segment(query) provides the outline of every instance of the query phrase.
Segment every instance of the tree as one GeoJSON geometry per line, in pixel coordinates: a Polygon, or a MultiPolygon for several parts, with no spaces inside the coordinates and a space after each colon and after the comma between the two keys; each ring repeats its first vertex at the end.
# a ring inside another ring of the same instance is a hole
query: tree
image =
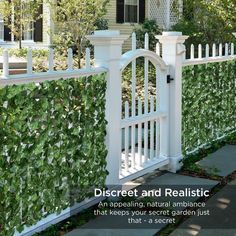
{"type": "Polygon", "coordinates": [[[4,21],[4,25],[10,29],[12,34],[14,35],[15,39],[19,41],[19,48],[22,48],[22,38],[33,31],[33,23],[38,19],[42,17],[43,16],[38,14],[40,6],[42,5],[42,0],[10,0],[12,1],[7,0],[4,0],[0,1],[0,13],[2,16],[4,21]]]}
{"type": "Polygon", "coordinates": [[[229,42],[235,40],[231,33],[236,31],[236,4],[235,0],[184,0],[183,3],[184,9],[182,18],[173,28],[173,30],[181,31],[185,34],[190,36],[188,40],[187,39],[187,44],[195,43],[196,44],[200,43],[204,44],[209,43],[209,44],[218,43],[229,42]]]}
{"type": "Polygon", "coordinates": [[[60,34],[64,32],[72,38],[74,44],[75,44],[78,56],[78,67],[81,68],[81,57],[82,47],[85,36],[89,34],[96,29],[96,22],[104,16],[106,12],[106,6],[109,0],[60,0],[59,1],[49,0],[50,5],[52,10],[52,17],[55,24],[55,28],[60,34]]]}

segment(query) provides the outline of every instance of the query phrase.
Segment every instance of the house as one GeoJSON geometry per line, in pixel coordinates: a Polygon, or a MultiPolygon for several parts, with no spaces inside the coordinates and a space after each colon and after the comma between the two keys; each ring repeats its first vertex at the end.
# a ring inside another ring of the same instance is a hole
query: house
{"type": "MultiPolygon", "coordinates": [[[[49,33],[53,26],[52,21],[50,14],[50,9],[47,4],[42,4],[39,8],[38,15],[42,15],[42,17],[37,19],[36,21],[31,24],[28,25],[28,29],[25,29],[22,38],[22,46],[29,46],[35,48],[47,48],[51,43],[51,38],[49,33]]],[[[11,32],[9,28],[4,25],[3,19],[0,14],[0,47],[18,47],[18,42],[16,42],[14,36],[11,32]]],[[[12,19],[14,22],[14,17],[12,19]]]]}
{"type": "MultiPolygon", "coordinates": [[[[146,19],[155,20],[160,27],[165,30],[169,30],[178,20],[182,13],[183,5],[183,0],[110,0],[107,9],[107,13],[105,17],[108,21],[109,29],[120,30],[122,34],[126,34],[130,35],[133,31],[134,27],[141,23],[146,19]]],[[[125,47],[128,48],[130,47],[130,39],[125,43],[125,47]]]]}
{"type": "MultiPolygon", "coordinates": [[[[110,0],[107,7],[107,13],[105,17],[108,21],[109,29],[116,30],[120,30],[122,34],[126,34],[130,35],[133,31],[134,27],[141,23],[146,19],[155,20],[159,26],[163,29],[167,30],[171,28],[171,26],[177,22],[182,11],[182,0],[110,0]]],[[[35,21],[33,24],[29,25],[29,30],[25,30],[22,40],[22,46],[41,47],[48,47],[51,43],[51,38],[49,32],[53,30],[53,25],[50,13],[50,8],[44,3],[40,9],[38,14],[42,14],[42,18],[35,21]]],[[[4,26],[3,20],[0,16],[0,47],[15,47],[18,45],[13,36],[8,28],[4,26]]],[[[130,48],[130,39],[126,41],[124,46],[126,49],[130,48]]]]}

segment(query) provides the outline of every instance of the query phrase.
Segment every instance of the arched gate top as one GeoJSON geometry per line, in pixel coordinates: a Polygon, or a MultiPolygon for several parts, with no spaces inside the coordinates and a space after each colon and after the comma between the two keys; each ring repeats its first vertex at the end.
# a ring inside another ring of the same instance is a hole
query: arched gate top
{"type": "Polygon", "coordinates": [[[160,66],[158,67],[162,70],[166,70],[167,69],[167,65],[166,64],[160,56],[159,56],[155,53],[151,51],[143,49],[138,49],[134,51],[129,51],[122,55],[120,65],[120,70],[123,71],[129,63],[130,63],[136,59],[140,57],[142,57],[146,58],[155,66],[160,66]]]}

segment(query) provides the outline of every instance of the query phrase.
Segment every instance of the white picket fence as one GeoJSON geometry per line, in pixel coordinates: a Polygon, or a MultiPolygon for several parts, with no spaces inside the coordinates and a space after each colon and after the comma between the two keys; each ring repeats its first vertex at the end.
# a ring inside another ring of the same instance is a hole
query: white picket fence
{"type": "MultiPolygon", "coordinates": [[[[94,62],[95,66],[91,66],[90,61],[90,53],[88,49],[86,51],[85,68],[81,69],[74,69],[72,50],[68,49],[67,70],[59,71],[54,71],[54,53],[52,49],[49,50],[48,71],[40,73],[34,73],[32,70],[32,50],[28,49],[27,60],[27,74],[13,75],[9,75],[9,58],[8,51],[4,50],[3,74],[0,80],[0,87],[15,84],[25,84],[33,82],[38,83],[51,80],[65,79],[98,74],[98,73],[107,72],[106,108],[107,132],[106,144],[108,152],[107,159],[107,169],[109,172],[107,179],[107,185],[122,184],[127,181],[134,179],[161,167],[164,169],[175,172],[181,167],[182,155],[181,133],[182,113],[182,70],[183,66],[231,60],[236,59],[233,48],[234,44],[224,44],[224,51],[222,43],[219,46],[213,45],[211,52],[208,44],[205,49],[205,53],[203,58],[203,47],[199,44],[197,58],[194,54],[194,46],[191,47],[191,56],[188,60],[185,55],[186,51],[184,44],[187,37],[178,32],[165,32],[156,38],[160,39],[155,52],[150,51],[148,45],[149,40],[147,34],[145,37],[145,45],[144,49],[137,49],[135,33],[132,36],[132,50],[122,55],[122,44],[129,36],[120,35],[119,31],[98,31],[87,37],[94,46],[94,62]],[[132,83],[131,90],[131,101],[122,101],[122,72],[130,63],[133,71],[130,79],[132,83]],[[137,59],[141,57],[144,58],[144,104],[137,94],[137,84],[136,71],[137,59]],[[154,96],[150,96],[148,91],[149,75],[149,63],[152,63],[156,71],[156,92],[154,96]],[[124,147],[122,147],[122,136],[123,138],[124,147]],[[124,108],[124,113],[122,113],[122,105],[124,108]]],[[[68,217],[68,208],[62,214],[49,216],[34,226],[25,229],[22,235],[30,235],[44,229],[50,225],[55,223],[68,217]]],[[[85,206],[83,204],[78,207],[77,212],[85,206]]]]}
{"type": "Polygon", "coordinates": [[[72,49],[68,49],[67,66],[67,70],[55,71],[54,68],[54,50],[49,48],[48,67],[48,72],[33,73],[33,66],[32,49],[28,49],[26,61],[27,61],[27,74],[10,75],[9,72],[10,71],[9,66],[9,53],[7,48],[3,52],[3,72],[0,78],[0,86],[12,85],[15,84],[15,85],[32,83],[39,83],[41,82],[55,80],[71,78],[75,78],[92,75],[108,71],[103,68],[96,68],[91,66],[90,51],[87,47],[86,51],[85,62],[85,68],[79,69],[73,69],[73,56],[72,49]]]}
{"type": "MultiPolygon", "coordinates": [[[[68,56],[67,60],[68,66],[67,70],[55,71],[54,68],[54,51],[51,49],[49,49],[48,67],[49,68],[47,72],[43,72],[37,73],[33,72],[32,68],[33,68],[32,50],[29,48],[27,55],[27,74],[9,75],[9,54],[6,48],[3,53],[3,72],[0,78],[0,87],[2,87],[15,84],[16,85],[32,83],[41,83],[46,81],[50,81],[62,79],[79,78],[85,76],[95,75],[100,73],[107,72],[107,69],[102,67],[92,67],[90,63],[90,53],[89,49],[86,49],[86,59],[85,68],[79,69],[73,69],[73,57],[72,50],[68,48],[68,56]]],[[[41,231],[52,225],[64,220],[70,217],[70,216],[90,207],[96,204],[105,198],[97,198],[93,197],[95,198],[86,199],[82,202],[75,205],[64,210],[59,214],[52,214],[41,220],[37,224],[30,227],[25,227],[24,232],[20,233],[16,231],[14,236],[21,236],[19,235],[29,236],[41,231]]]]}
{"type": "Polygon", "coordinates": [[[211,50],[209,44],[206,44],[205,49],[205,54],[203,57],[203,47],[200,43],[198,46],[198,53],[196,57],[195,56],[195,50],[194,45],[191,45],[191,48],[190,59],[186,59],[184,63],[184,66],[193,65],[203,64],[210,63],[221,62],[230,60],[234,60],[236,57],[234,50],[234,43],[228,44],[229,43],[225,43],[223,48],[223,44],[218,44],[220,45],[213,44],[211,50]]]}
{"type": "MultiPolygon", "coordinates": [[[[190,58],[187,58],[185,53],[183,64],[183,66],[196,65],[202,64],[213,63],[228,61],[236,59],[236,56],[234,47],[235,47],[234,43],[216,44],[215,43],[211,46],[208,44],[204,45],[200,44],[196,46],[192,44],[189,50],[190,50],[190,58]]],[[[156,53],[159,55],[163,54],[162,53],[161,48],[161,44],[158,42],[156,45],[156,53]]]]}

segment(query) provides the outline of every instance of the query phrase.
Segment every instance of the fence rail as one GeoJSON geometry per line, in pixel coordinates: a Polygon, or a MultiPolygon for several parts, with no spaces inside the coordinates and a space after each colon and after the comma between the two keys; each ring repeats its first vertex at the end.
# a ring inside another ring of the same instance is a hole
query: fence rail
{"type": "Polygon", "coordinates": [[[3,87],[9,85],[13,85],[33,83],[38,83],[42,82],[62,79],[77,78],[84,76],[95,75],[101,73],[108,71],[104,68],[98,67],[96,68],[91,66],[91,61],[90,52],[89,48],[86,48],[85,59],[85,67],[81,69],[73,69],[73,54],[72,49],[68,48],[67,61],[67,70],[54,70],[54,50],[49,48],[48,61],[48,71],[42,72],[33,72],[33,63],[32,50],[30,47],[27,51],[26,66],[27,64],[27,71],[25,74],[11,75],[9,73],[10,70],[9,65],[9,53],[7,48],[3,52],[3,72],[0,78],[0,86],[3,87]]]}
{"type": "Polygon", "coordinates": [[[44,72],[32,74],[27,74],[13,75],[3,79],[0,78],[0,87],[2,87],[15,84],[16,85],[32,83],[39,83],[47,81],[57,80],[61,79],[78,78],[83,76],[87,76],[94,75],[108,71],[104,68],[92,68],[90,69],[78,69],[70,71],[64,71],[44,72]]]}

